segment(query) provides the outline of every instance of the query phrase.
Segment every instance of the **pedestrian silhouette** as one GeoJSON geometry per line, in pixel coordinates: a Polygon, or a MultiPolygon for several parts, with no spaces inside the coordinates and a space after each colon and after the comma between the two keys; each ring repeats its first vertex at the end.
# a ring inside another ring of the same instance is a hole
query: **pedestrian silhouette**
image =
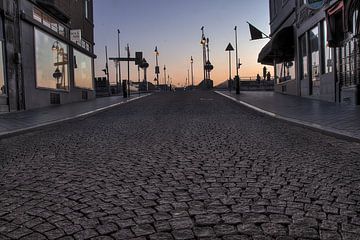
{"type": "Polygon", "coordinates": [[[269,71],[266,76],[268,82],[269,81],[271,80],[271,75],[269,71]]]}
{"type": "Polygon", "coordinates": [[[257,83],[260,83],[261,78],[259,74],[258,73],[256,79],[257,83]]]}

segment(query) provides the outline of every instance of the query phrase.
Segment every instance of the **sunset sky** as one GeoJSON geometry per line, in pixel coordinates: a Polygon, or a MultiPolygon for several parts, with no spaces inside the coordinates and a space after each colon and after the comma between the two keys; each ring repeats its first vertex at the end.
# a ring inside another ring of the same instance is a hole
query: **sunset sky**
{"type": "MultiPolygon", "coordinates": [[[[173,84],[180,85],[184,84],[187,76],[187,69],[190,69],[190,56],[194,57],[194,80],[197,84],[203,79],[202,66],[202,48],[200,44],[201,34],[201,27],[205,26],[205,34],[210,40],[210,60],[214,67],[211,77],[216,84],[226,80],[229,74],[228,65],[228,54],[224,50],[230,41],[235,48],[234,26],[238,25],[238,36],[239,56],[243,65],[240,71],[241,77],[253,77],[262,72],[262,66],[257,63],[257,56],[263,46],[267,43],[268,39],[249,41],[250,37],[247,21],[252,23],[267,34],[269,33],[269,13],[268,0],[143,0],[94,0],[95,44],[95,53],[98,57],[95,61],[95,76],[101,76],[105,74],[101,71],[105,66],[105,45],[108,46],[109,57],[117,57],[117,29],[121,30],[121,56],[125,56],[125,45],[129,43],[132,57],[138,51],[142,51],[150,66],[148,70],[148,80],[153,81],[155,76],[154,72],[155,60],[154,50],[157,45],[159,52],[160,77],[160,83],[164,82],[162,70],[165,64],[173,84]]],[[[137,82],[137,67],[131,62],[131,79],[137,82]]],[[[115,82],[115,71],[114,64],[109,62],[111,82],[115,82]]],[[[122,78],[127,79],[126,63],[122,63],[122,78]]],[[[235,51],[232,55],[232,75],[235,75],[235,51]]]]}

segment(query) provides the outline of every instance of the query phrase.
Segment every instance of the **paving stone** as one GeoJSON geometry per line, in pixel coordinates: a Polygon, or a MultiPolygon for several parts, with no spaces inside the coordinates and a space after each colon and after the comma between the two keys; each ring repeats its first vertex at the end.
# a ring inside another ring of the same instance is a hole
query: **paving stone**
{"type": "Polygon", "coordinates": [[[193,232],[189,229],[179,229],[181,230],[176,230],[172,231],[172,236],[173,234],[174,239],[178,240],[182,240],[193,239],[194,237],[194,236],[193,232]]]}
{"type": "Polygon", "coordinates": [[[335,138],[324,134],[259,115],[239,105],[234,104],[210,91],[187,91],[189,92],[159,93],[142,100],[85,118],[6,138],[0,139],[0,166],[1,183],[0,192],[0,239],[101,239],[212,239],[270,240],[359,239],[360,186],[358,182],[360,144],[335,138]],[[5,161],[10,164],[1,165],[5,161]]]}
{"type": "Polygon", "coordinates": [[[199,238],[204,237],[208,237],[215,236],[215,233],[212,227],[194,227],[193,231],[195,236],[199,238]]]}
{"type": "Polygon", "coordinates": [[[150,235],[154,233],[155,233],[155,231],[153,227],[149,224],[145,224],[143,225],[138,225],[131,227],[132,231],[134,232],[135,236],[141,236],[150,235]]]}

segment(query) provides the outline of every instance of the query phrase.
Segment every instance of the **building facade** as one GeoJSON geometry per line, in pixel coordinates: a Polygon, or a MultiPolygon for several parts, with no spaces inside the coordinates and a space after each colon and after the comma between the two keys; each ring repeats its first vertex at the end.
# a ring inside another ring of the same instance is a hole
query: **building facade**
{"type": "Polygon", "coordinates": [[[0,6],[0,79],[0,112],[15,111],[48,106],[54,104],[63,104],[95,98],[94,85],[94,59],[93,48],[94,44],[93,5],[92,0],[3,0],[0,6]]]}
{"type": "Polygon", "coordinates": [[[260,63],[273,65],[276,84],[275,90],[282,93],[333,102],[352,104],[359,104],[359,91],[358,91],[360,71],[359,43],[358,39],[359,21],[358,15],[360,5],[358,0],[326,0],[312,1],[313,5],[308,4],[306,0],[270,0],[270,11],[271,39],[258,55],[260,63]]]}

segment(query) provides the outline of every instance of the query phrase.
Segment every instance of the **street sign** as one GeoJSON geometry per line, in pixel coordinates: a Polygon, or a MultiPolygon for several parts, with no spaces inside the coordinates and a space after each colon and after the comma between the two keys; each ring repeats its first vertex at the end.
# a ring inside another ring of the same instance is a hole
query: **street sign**
{"type": "Polygon", "coordinates": [[[230,44],[232,43],[229,43],[225,51],[234,51],[234,49],[232,45],[230,44]]]}
{"type": "Polygon", "coordinates": [[[322,8],[324,4],[324,0],[306,0],[306,3],[307,7],[315,10],[322,8]]]}
{"type": "Polygon", "coordinates": [[[82,34],[81,33],[81,29],[72,29],[74,30],[70,30],[70,39],[72,42],[79,43],[81,42],[81,38],[82,34]]]}

